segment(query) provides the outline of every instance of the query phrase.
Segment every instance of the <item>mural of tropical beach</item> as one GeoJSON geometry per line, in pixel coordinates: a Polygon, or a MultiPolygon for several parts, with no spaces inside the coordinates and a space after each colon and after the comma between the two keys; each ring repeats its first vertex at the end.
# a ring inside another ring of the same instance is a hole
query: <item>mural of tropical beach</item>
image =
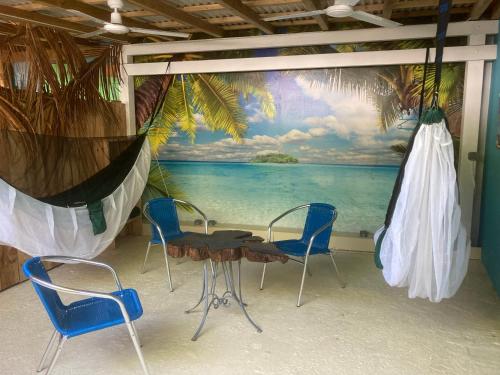
{"type": "MultiPolygon", "coordinates": [[[[334,229],[339,232],[359,233],[363,231],[374,232],[382,223],[406,145],[417,120],[420,85],[418,78],[421,67],[396,67],[348,69],[176,76],[165,99],[160,135],[156,140],[159,164],[168,183],[165,187],[170,195],[187,200],[201,208],[210,219],[223,226],[266,226],[274,218],[290,208],[309,202],[327,202],[337,207],[339,215],[334,229]],[[169,114],[169,104],[175,105],[176,111],[169,114]]],[[[294,229],[303,227],[305,215],[302,211],[280,222],[279,227],[294,229]]],[[[192,221],[196,218],[187,212],[181,212],[181,221],[192,221]]]]}

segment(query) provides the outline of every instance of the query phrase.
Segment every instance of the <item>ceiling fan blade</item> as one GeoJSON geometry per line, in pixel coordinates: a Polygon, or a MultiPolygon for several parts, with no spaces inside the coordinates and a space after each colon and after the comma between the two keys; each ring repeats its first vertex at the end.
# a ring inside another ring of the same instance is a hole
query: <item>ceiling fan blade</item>
{"type": "Polygon", "coordinates": [[[352,7],[356,5],[361,1],[359,0],[335,0],[334,5],[347,5],[352,7]]]}
{"type": "Polygon", "coordinates": [[[98,29],[98,30],[91,32],[77,35],[77,37],[82,38],[90,38],[101,35],[107,33],[107,31],[103,29],[98,29]]]}
{"type": "Polygon", "coordinates": [[[299,12],[287,15],[263,18],[264,21],[275,21],[291,19],[307,17],[312,17],[318,15],[325,14],[325,10],[314,10],[316,11],[300,12],[299,12]]]}
{"type": "Polygon", "coordinates": [[[110,23],[95,17],[82,12],[74,9],[67,9],[65,10],[76,15],[82,17],[88,18],[97,23],[105,25],[105,24],[110,23]]]}
{"type": "Polygon", "coordinates": [[[151,29],[138,28],[134,27],[131,27],[128,29],[132,32],[140,33],[144,34],[155,35],[171,37],[186,38],[190,38],[191,34],[179,32],[166,31],[151,29]]]}
{"type": "Polygon", "coordinates": [[[380,26],[385,27],[394,27],[401,26],[402,24],[373,14],[362,11],[354,11],[350,16],[350,17],[363,21],[380,26]]]}

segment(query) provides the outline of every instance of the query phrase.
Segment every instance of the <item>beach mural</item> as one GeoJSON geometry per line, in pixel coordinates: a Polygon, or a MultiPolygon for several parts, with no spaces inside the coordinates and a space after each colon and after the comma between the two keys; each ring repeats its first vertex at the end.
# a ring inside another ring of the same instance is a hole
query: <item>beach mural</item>
{"type": "MultiPolygon", "coordinates": [[[[416,122],[418,108],[421,67],[394,67],[379,68],[249,73],[177,76],[165,99],[163,116],[158,125],[157,154],[169,194],[188,200],[200,208],[219,225],[265,226],[276,216],[292,207],[309,202],[327,202],[337,207],[339,215],[336,225],[337,232],[373,232],[383,223],[386,210],[404,150],[416,122]],[[177,112],[167,113],[170,106],[175,106],[177,112]]],[[[303,227],[305,212],[292,215],[278,226],[289,228],[303,227]]],[[[459,134],[459,116],[452,117],[452,132],[459,134]]],[[[181,212],[181,220],[192,222],[196,218],[187,212],[181,212]]],[[[154,169],[159,166],[153,161],[154,169]]]]}

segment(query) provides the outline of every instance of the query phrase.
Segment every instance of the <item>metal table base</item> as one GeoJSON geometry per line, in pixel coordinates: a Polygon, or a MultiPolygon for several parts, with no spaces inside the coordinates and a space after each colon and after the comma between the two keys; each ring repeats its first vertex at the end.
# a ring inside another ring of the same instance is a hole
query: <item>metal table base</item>
{"type": "Polygon", "coordinates": [[[209,312],[211,308],[217,309],[222,306],[226,307],[230,305],[230,298],[237,302],[247,319],[259,333],[263,331],[251,318],[245,308],[246,305],[243,301],[241,291],[241,260],[238,260],[237,274],[238,284],[238,291],[236,291],[232,262],[230,261],[215,262],[206,260],[203,266],[203,281],[202,294],[197,304],[185,313],[191,313],[197,307],[204,302],[203,315],[200,323],[191,341],[196,341],[200,334],[206,321],[209,312]],[[219,263],[222,269],[225,281],[225,285],[226,289],[220,297],[216,292],[217,271],[219,267],[219,263]],[[208,262],[210,262],[211,277],[209,278],[208,262]]]}

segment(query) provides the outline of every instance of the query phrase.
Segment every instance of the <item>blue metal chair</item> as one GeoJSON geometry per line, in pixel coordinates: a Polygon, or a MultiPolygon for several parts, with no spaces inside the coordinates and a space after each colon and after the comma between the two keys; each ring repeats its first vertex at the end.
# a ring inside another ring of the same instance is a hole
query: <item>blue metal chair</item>
{"type": "MultiPolygon", "coordinates": [[[[288,255],[291,260],[304,264],[302,276],[297,303],[297,307],[301,307],[301,300],[305,277],[306,272],[309,272],[308,263],[308,259],[310,255],[329,254],[338,278],[343,288],[345,284],[341,277],[334,258],[333,250],[329,248],[330,237],[333,229],[333,224],[337,217],[337,212],[335,207],[331,205],[322,203],[311,203],[299,206],[287,211],[271,221],[268,227],[268,242],[272,242],[272,229],[274,224],[281,219],[291,213],[301,209],[308,208],[308,211],[303,231],[302,237],[298,239],[279,241],[273,242],[277,247],[288,255]]],[[[267,264],[264,264],[261,278],[260,289],[263,289],[266,268],[267,264]]]]}
{"type": "Polygon", "coordinates": [[[123,289],[115,270],[107,264],[76,258],[54,256],[38,257],[30,259],[24,263],[23,268],[24,273],[31,281],[46,310],[55,329],[40,362],[37,372],[47,369],[45,375],[49,375],[52,371],[64,345],[67,339],[121,324],[126,324],[144,373],[149,375],[142,352],[140,342],[133,321],[142,316],[143,310],[137,292],[133,289],[123,289]],[[106,293],[70,288],[54,284],[47,273],[42,261],[47,261],[65,263],[82,263],[107,269],[114,277],[118,290],[111,293],[106,293]],[[58,292],[91,297],[65,305],[61,300],[58,292]],[[50,362],[46,365],[47,357],[53,352],[50,362]],[[57,345],[54,351],[56,340],[57,345]]]}
{"type": "Polygon", "coordinates": [[[200,214],[203,219],[204,224],[205,234],[208,234],[208,221],[206,215],[199,209],[191,203],[177,199],[169,198],[157,198],[151,200],[146,203],[143,210],[145,216],[151,224],[151,238],[148,244],[146,253],[141,273],[144,273],[151,246],[156,245],[162,245],[164,254],[170,291],[173,291],[172,283],[167,252],[167,245],[168,241],[180,238],[189,233],[181,231],[177,212],[176,203],[190,207],[200,214]]]}

